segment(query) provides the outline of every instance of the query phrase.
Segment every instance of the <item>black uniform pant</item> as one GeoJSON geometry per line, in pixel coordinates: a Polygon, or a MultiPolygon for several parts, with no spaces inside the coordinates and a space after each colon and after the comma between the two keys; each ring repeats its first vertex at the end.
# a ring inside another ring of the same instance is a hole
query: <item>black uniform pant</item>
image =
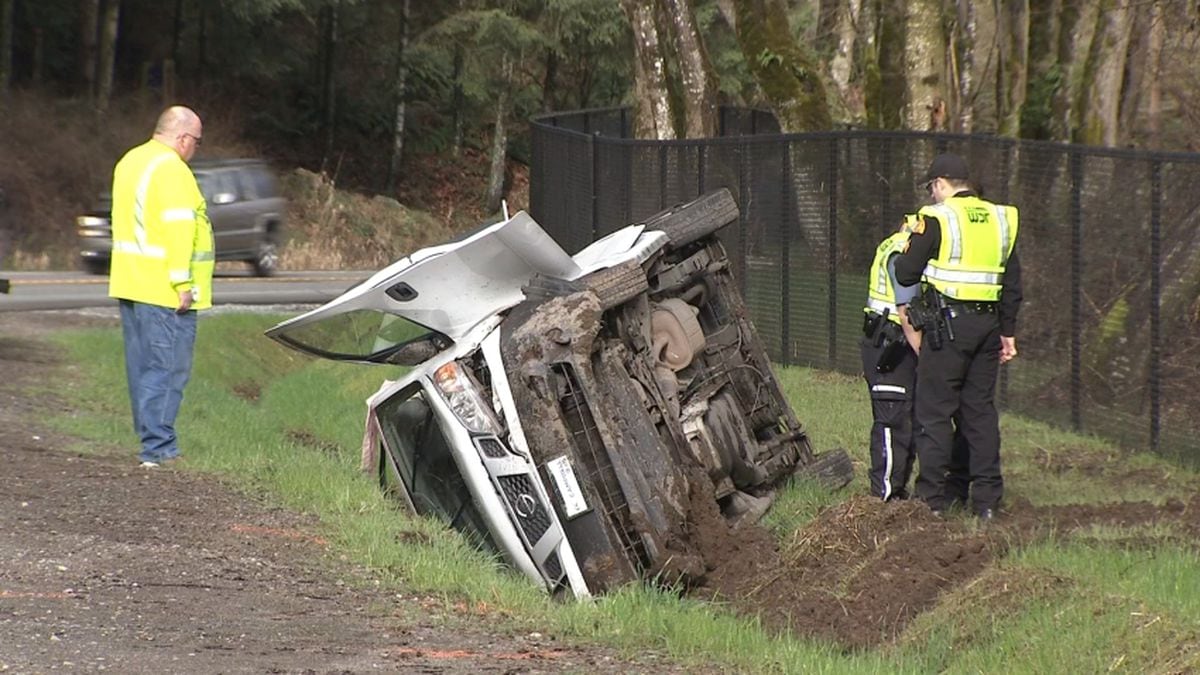
{"type": "Polygon", "coordinates": [[[915,459],[913,444],[914,423],[913,403],[916,380],[916,355],[906,346],[903,356],[894,369],[886,373],[877,373],[876,368],[883,347],[875,345],[874,340],[863,338],[861,345],[864,375],[869,389],[873,418],[870,440],[871,463],[869,473],[871,494],[882,499],[906,498],[908,494],[907,486],[915,459]]]}
{"type": "Polygon", "coordinates": [[[961,480],[952,480],[948,487],[947,474],[955,463],[955,424],[961,437],[958,453],[966,449],[972,508],[977,512],[998,506],[1003,490],[1000,461],[1000,438],[994,394],[999,368],[1000,339],[998,317],[993,313],[960,313],[953,320],[954,340],[943,339],[941,349],[934,350],[929,338],[922,341],[918,370],[920,393],[916,402],[916,417],[919,429],[916,444],[919,461],[919,473],[916,485],[917,496],[935,510],[945,509],[952,500],[963,498],[961,480]]]}

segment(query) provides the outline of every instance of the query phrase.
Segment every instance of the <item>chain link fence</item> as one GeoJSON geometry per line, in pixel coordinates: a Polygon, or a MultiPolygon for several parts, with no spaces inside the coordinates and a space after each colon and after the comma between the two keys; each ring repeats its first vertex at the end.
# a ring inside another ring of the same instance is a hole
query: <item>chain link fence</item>
{"type": "Polygon", "coordinates": [[[904,132],[853,131],[782,135],[771,113],[725,107],[720,114],[721,137],[677,142],[629,139],[632,118],[627,108],[548,114],[532,121],[531,214],[570,253],[599,237],[720,186],[731,190],[740,207],[740,219],[721,233],[758,330],[776,363],[860,373],[858,343],[869,266],[877,243],[928,199],[918,182],[934,155],[952,151],[966,158],[986,199],[1018,205],[1021,214],[1019,242],[1025,297],[1016,333],[1020,357],[1002,369],[998,400],[1002,408],[1078,431],[1104,436],[1132,449],[1151,449],[1200,465],[1200,387],[1194,386],[1200,359],[1200,155],[1119,150],[994,137],[904,132]]]}

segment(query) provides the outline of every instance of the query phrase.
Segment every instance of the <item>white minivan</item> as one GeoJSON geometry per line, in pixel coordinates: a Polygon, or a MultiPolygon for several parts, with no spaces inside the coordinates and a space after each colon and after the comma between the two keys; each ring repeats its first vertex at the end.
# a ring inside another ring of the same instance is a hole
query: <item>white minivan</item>
{"type": "Polygon", "coordinates": [[[806,434],[786,401],[751,324],[716,231],[739,218],[731,193],[723,188],[608,235],[571,257],[524,211],[451,243],[420,250],[394,263],[326,305],[271,328],[267,335],[290,347],[329,359],[412,366],[403,378],[387,382],[369,399],[362,465],[415,513],[437,517],[482,545],[501,553],[513,566],[552,593],[585,597],[637,579],[686,584],[701,580],[709,567],[697,529],[704,509],[732,528],[757,521],[769,505],[780,482],[801,470],[835,487],[848,483],[853,468],[844,450],[815,457],[806,434]]]}

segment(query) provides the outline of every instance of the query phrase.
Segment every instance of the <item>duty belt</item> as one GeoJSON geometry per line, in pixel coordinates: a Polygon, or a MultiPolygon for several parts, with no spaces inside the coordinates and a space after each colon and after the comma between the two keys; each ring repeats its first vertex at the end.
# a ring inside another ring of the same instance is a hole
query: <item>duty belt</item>
{"type": "Polygon", "coordinates": [[[970,314],[993,314],[997,312],[997,302],[989,302],[957,301],[946,298],[945,303],[947,310],[952,318],[970,314]]]}

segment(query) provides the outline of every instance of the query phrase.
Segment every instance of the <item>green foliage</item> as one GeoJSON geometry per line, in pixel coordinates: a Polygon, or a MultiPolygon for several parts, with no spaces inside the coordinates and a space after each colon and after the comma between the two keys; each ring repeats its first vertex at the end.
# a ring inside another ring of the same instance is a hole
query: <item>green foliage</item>
{"type": "Polygon", "coordinates": [[[722,96],[733,104],[747,104],[756,100],[756,84],[743,55],[737,37],[722,16],[714,0],[696,0],[694,4],[697,23],[703,38],[718,80],[718,88],[722,96]]]}
{"type": "Polygon", "coordinates": [[[760,68],[769,68],[773,66],[782,65],[784,61],[784,57],[780,54],[773,52],[768,48],[764,47],[756,56],[755,61],[760,68]]]}
{"type": "Polygon", "coordinates": [[[1063,82],[1062,66],[1056,63],[1040,76],[1031,79],[1028,85],[1027,96],[1021,112],[1020,131],[1021,137],[1046,140],[1053,139],[1053,101],[1063,82]]]}

